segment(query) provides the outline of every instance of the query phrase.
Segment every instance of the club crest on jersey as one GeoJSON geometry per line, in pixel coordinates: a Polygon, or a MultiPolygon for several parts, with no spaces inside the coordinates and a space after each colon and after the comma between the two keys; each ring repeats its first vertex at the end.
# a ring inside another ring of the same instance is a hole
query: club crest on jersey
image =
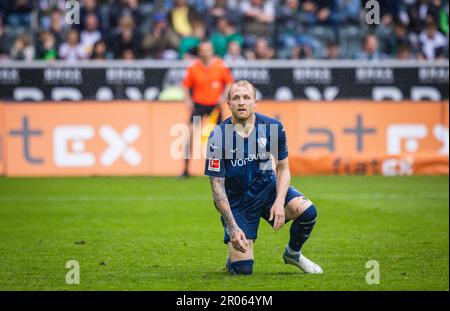
{"type": "Polygon", "coordinates": [[[258,137],[257,141],[260,148],[265,148],[265,147],[267,143],[267,138],[263,137],[259,138],[258,137]]]}
{"type": "Polygon", "coordinates": [[[220,172],[220,159],[209,159],[208,166],[208,170],[213,171],[220,172]]]}

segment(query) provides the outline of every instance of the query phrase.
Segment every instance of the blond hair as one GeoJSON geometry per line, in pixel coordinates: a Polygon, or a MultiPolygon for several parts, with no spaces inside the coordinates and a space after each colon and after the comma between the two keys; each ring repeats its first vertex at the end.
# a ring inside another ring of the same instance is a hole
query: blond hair
{"type": "Polygon", "coordinates": [[[228,100],[232,99],[231,98],[231,91],[234,85],[235,86],[250,86],[251,90],[252,89],[254,97],[255,100],[256,98],[256,89],[254,85],[250,82],[247,80],[237,80],[239,81],[235,81],[230,87],[228,93],[228,100]]]}

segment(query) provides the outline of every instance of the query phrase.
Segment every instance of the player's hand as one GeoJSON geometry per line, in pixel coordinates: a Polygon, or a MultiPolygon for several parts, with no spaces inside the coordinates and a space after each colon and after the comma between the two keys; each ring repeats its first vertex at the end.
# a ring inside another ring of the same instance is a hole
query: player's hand
{"type": "Polygon", "coordinates": [[[235,228],[235,229],[230,232],[230,240],[234,248],[239,251],[243,253],[246,253],[249,244],[243,231],[238,227],[235,228]]]}
{"type": "Polygon", "coordinates": [[[276,200],[273,205],[270,211],[270,215],[269,220],[270,221],[274,220],[273,227],[276,231],[278,230],[284,225],[285,221],[285,215],[284,206],[283,202],[276,200]]]}

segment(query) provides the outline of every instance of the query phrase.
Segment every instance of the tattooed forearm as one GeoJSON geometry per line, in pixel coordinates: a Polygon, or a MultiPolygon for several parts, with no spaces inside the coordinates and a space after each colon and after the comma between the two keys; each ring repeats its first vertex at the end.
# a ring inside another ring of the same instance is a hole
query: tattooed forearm
{"type": "Polygon", "coordinates": [[[225,179],[217,177],[210,177],[211,188],[213,193],[214,200],[216,209],[220,212],[231,234],[236,228],[237,230],[237,225],[233,216],[231,210],[225,190],[225,184],[224,186],[225,179]]]}
{"type": "Polygon", "coordinates": [[[221,205],[224,203],[227,204],[228,202],[227,196],[225,190],[224,184],[225,178],[211,177],[210,179],[214,200],[216,204],[221,205]]]}

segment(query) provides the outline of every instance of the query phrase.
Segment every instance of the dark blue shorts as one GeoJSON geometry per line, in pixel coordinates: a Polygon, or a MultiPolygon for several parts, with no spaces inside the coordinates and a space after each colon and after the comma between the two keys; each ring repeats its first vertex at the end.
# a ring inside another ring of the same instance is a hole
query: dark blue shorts
{"type": "MultiPolygon", "coordinates": [[[[261,217],[266,220],[269,224],[273,225],[273,220],[269,222],[270,210],[276,198],[276,187],[272,187],[264,198],[259,198],[255,200],[250,200],[242,202],[238,205],[234,205],[230,202],[233,215],[238,226],[245,234],[247,239],[256,240],[260,219],[261,217]]],[[[303,196],[303,194],[293,187],[291,185],[288,189],[285,200],[285,206],[295,197],[303,196]]],[[[228,230],[221,216],[221,221],[224,227],[225,234],[224,237],[224,243],[227,244],[230,240],[228,230]]]]}

